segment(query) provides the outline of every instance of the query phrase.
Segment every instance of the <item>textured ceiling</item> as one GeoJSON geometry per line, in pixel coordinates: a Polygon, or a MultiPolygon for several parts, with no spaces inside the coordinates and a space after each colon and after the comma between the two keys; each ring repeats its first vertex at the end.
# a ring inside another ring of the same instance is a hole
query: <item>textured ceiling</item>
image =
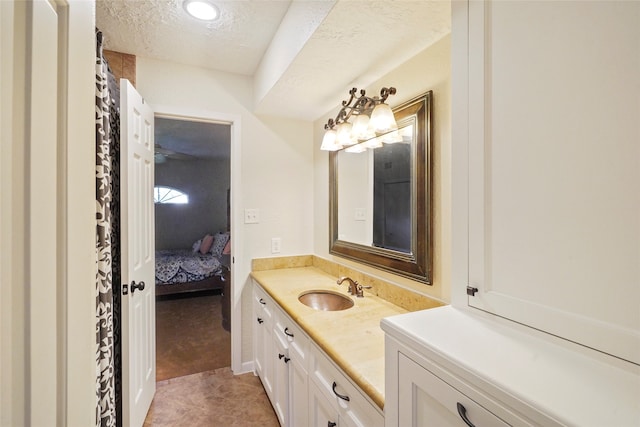
{"type": "MultiPolygon", "coordinates": [[[[183,11],[182,0],[97,0],[96,25],[105,34],[105,47],[111,50],[250,76],[253,76],[256,90],[255,112],[309,120],[316,120],[332,109],[337,109],[351,87],[366,87],[450,32],[450,1],[444,0],[292,0],[210,0],[220,8],[221,18],[208,24],[190,17],[183,11]]],[[[399,89],[398,99],[403,99],[401,82],[388,82],[399,89]]]]}
{"type": "Polygon", "coordinates": [[[147,57],[226,71],[249,76],[253,74],[289,6],[290,1],[242,1],[214,0],[220,11],[220,16],[217,20],[210,22],[201,21],[191,17],[184,11],[181,0],[97,0],[96,5],[96,18],[97,26],[105,36],[105,45],[107,49],[147,57]]]}

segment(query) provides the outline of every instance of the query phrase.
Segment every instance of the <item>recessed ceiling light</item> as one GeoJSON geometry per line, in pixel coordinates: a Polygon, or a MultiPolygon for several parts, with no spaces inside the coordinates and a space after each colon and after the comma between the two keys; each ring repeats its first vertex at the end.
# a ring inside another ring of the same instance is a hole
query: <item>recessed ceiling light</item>
{"type": "Polygon", "coordinates": [[[192,16],[196,18],[201,20],[205,20],[209,21],[214,20],[219,16],[219,12],[216,6],[212,3],[206,0],[184,0],[183,5],[184,9],[192,16]]]}

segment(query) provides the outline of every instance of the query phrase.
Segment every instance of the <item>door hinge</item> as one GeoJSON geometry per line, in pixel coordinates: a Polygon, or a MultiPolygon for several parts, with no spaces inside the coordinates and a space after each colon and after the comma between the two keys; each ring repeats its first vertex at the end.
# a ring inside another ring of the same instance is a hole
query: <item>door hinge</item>
{"type": "Polygon", "coordinates": [[[467,290],[466,291],[467,295],[472,296],[476,296],[474,295],[478,292],[478,288],[470,286],[467,286],[467,290]]]}
{"type": "Polygon", "coordinates": [[[128,284],[123,284],[122,287],[123,291],[123,295],[128,295],[128,284]]]}

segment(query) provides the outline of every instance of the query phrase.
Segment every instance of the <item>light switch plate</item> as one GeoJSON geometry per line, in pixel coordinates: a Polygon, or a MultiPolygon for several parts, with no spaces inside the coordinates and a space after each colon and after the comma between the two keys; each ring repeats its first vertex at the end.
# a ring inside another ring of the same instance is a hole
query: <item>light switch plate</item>
{"type": "Polygon", "coordinates": [[[281,238],[277,237],[275,237],[271,239],[271,253],[280,253],[281,251],[281,238]]]}

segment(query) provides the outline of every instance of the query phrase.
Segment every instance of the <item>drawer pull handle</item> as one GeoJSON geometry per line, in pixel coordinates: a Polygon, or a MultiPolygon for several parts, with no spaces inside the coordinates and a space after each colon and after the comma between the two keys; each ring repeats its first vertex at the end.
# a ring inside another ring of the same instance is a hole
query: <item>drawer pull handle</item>
{"type": "Polygon", "coordinates": [[[294,334],[293,334],[289,332],[288,333],[288,328],[287,326],[284,330],[284,334],[292,338],[294,337],[294,334]]]}
{"type": "Polygon", "coordinates": [[[335,427],[338,425],[334,422],[329,421],[327,425],[329,427],[335,427]]]}
{"type": "Polygon", "coordinates": [[[350,401],[350,400],[349,396],[339,394],[336,390],[337,384],[334,380],[332,387],[332,389],[335,395],[341,399],[346,401],[350,401]]]}
{"type": "Polygon", "coordinates": [[[261,297],[259,300],[260,304],[265,305],[266,305],[266,303],[261,297]]]}
{"type": "Polygon", "coordinates": [[[257,320],[258,323],[261,324],[264,322],[263,319],[258,317],[257,320]]]}
{"type": "Polygon", "coordinates": [[[466,409],[461,403],[457,402],[457,410],[460,416],[465,423],[470,427],[475,427],[474,425],[469,419],[466,414],[466,409]]]}

